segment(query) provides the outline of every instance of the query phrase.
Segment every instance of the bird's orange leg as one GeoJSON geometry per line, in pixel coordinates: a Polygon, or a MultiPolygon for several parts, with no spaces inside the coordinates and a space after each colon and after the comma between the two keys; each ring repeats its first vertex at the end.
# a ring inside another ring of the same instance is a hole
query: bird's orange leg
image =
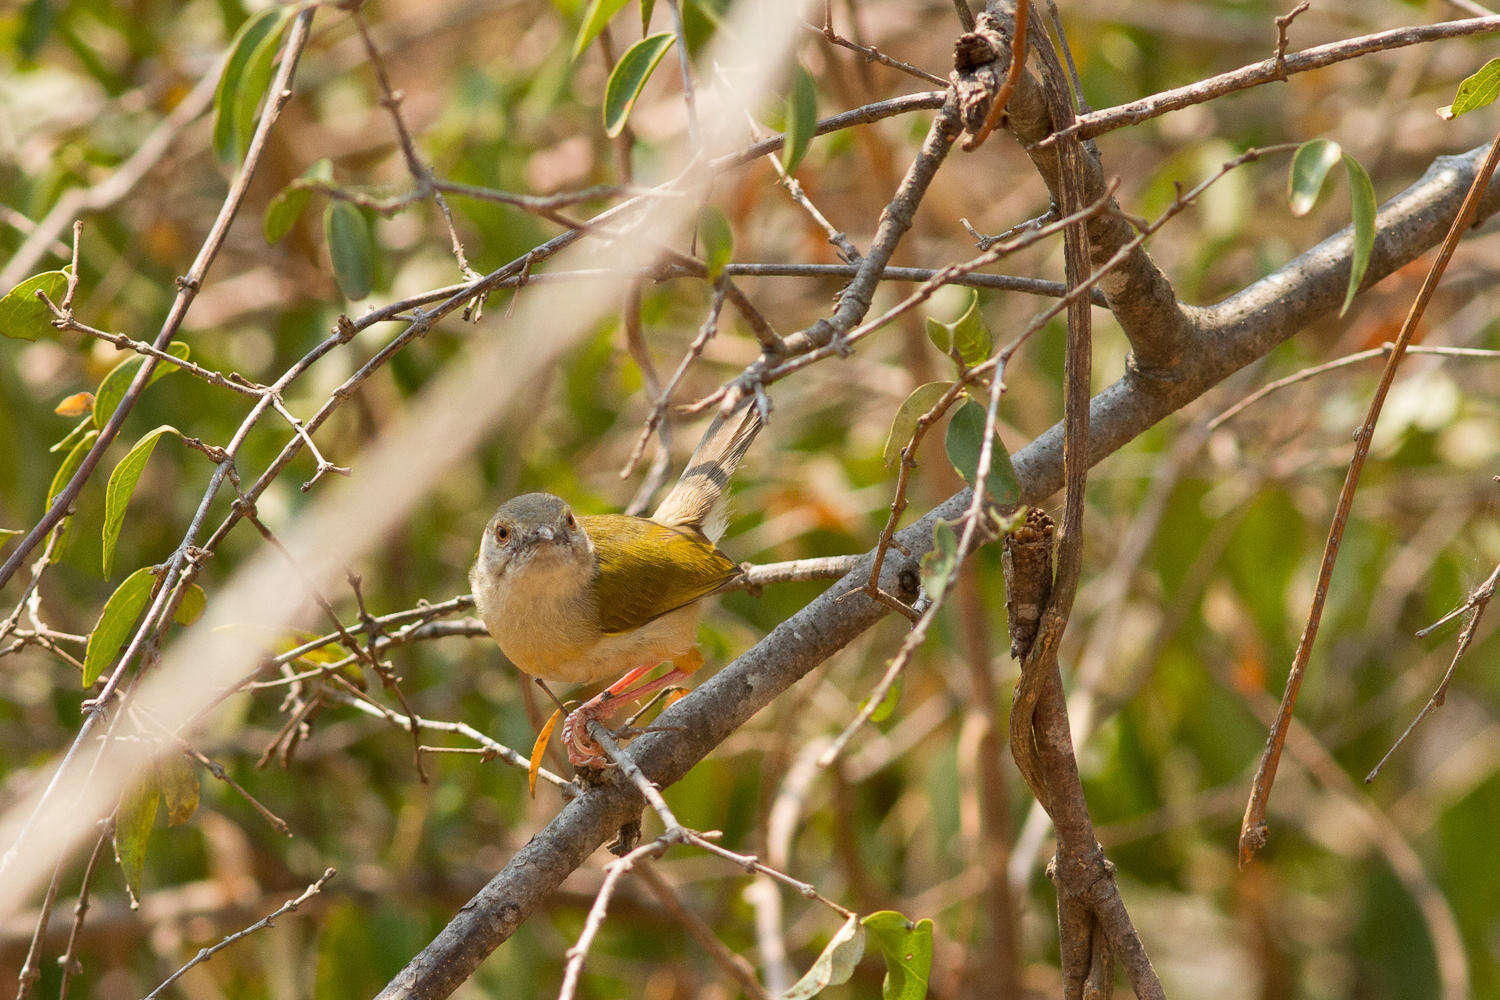
{"type": "Polygon", "coordinates": [[[702,653],[695,649],[671,661],[673,669],[662,676],[634,687],[629,687],[657,665],[652,664],[632,669],[598,695],[568,715],[563,724],[563,737],[570,761],[575,767],[586,766],[597,767],[609,762],[603,750],[587,731],[587,722],[592,719],[607,721],[625,701],[643,698],[690,676],[704,664],[702,653]]]}

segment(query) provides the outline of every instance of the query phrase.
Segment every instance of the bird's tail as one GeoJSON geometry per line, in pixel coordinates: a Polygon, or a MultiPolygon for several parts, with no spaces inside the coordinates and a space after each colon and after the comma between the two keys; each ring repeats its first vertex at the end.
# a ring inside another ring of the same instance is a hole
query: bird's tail
{"type": "Polygon", "coordinates": [[[716,416],[696,448],[680,478],[652,516],[653,520],[667,525],[696,527],[715,542],[725,529],[725,502],[729,480],[762,426],[756,407],[752,404],[739,413],[728,418],[716,416]]]}

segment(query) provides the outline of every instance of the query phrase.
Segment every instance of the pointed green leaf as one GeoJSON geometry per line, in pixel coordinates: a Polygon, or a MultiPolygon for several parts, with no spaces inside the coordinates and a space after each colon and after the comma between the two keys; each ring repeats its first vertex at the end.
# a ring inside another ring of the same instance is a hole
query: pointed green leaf
{"type": "Polygon", "coordinates": [[[955,348],[965,364],[972,367],[987,359],[993,347],[993,337],[980,316],[978,295],[970,289],[966,308],[958,319],[948,324],[931,317],[926,318],[926,331],[929,338],[944,354],[955,348]]]}
{"type": "Polygon", "coordinates": [[[235,160],[243,157],[254,133],[257,119],[256,112],[265,98],[272,79],[277,52],[280,45],[282,32],[292,12],[291,7],[281,7],[281,14],[268,33],[259,40],[246,61],[234,99],[234,118],[235,160]]]}
{"type": "Polygon", "coordinates": [[[919,386],[912,391],[899,407],[894,419],[883,450],[883,459],[888,468],[899,459],[902,450],[909,444],[919,419],[932,408],[953,385],[952,381],[936,381],[919,386]]]}
{"type": "MultiPolygon", "coordinates": [[[[626,0],[593,0],[590,4],[575,40],[571,56],[571,60],[577,60],[590,43],[598,36],[613,17],[624,7],[626,0]]],[[[643,12],[643,22],[650,18],[643,12]]]]}
{"type": "Polygon", "coordinates": [[[641,0],[640,8],[641,20],[641,33],[643,37],[649,33],[651,20],[655,5],[655,0],[641,0]]]}
{"type": "Polygon", "coordinates": [[[951,524],[945,521],[939,521],[934,525],[933,548],[922,556],[918,567],[923,587],[932,601],[936,602],[942,599],[958,561],[958,538],[951,524]]]}
{"type": "MultiPolygon", "coordinates": [[[[246,21],[235,36],[218,83],[213,102],[214,117],[213,144],[220,161],[231,162],[239,158],[240,152],[248,143],[249,135],[239,136],[240,91],[252,92],[250,76],[252,60],[257,56],[257,50],[263,41],[278,34],[290,11],[286,8],[272,7],[261,11],[246,21]]],[[[255,94],[254,100],[258,101],[260,94],[255,94]]],[[[264,81],[259,90],[264,91],[264,81]]]]}
{"type": "Polygon", "coordinates": [[[135,571],[122,582],[107,601],[98,621],[90,634],[85,653],[83,683],[84,688],[92,686],[112,660],[121,645],[125,642],[150,597],[155,584],[155,578],[148,566],[135,571]]]}
{"type": "Polygon", "coordinates": [[[1500,96],[1500,57],[1488,61],[1475,73],[1461,82],[1452,104],[1438,110],[1439,116],[1447,120],[1491,104],[1500,96]]]}
{"type": "Polygon", "coordinates": [[[864,952],[865,930],[857,915],[851,915],[818,957],[805,975],[781,996],[779,1000],[808,1000],[830,986],[840,985],[848,981],[864,952]]]}
{"type": "Polygon", "coordinates": [[[618,136],[624,128],[633,106],[644,86],[659,63],[676,40],[672,33],[666,32],[649,36],[632,45],[622,56],[611,73],[606,86],[603,108],[603,122],[606,135],[612,138],[618,136]]]}
{"type": "Polygon", "coordinates": [[[782,156],[783,164],[788,173],[794,172],[805,156],[815,135],[817,123],[817,106],[816,85],[810,74],[798,64],[793,71],[790,90],[787,96],[785,114],[786,128],[782,156]]]}
{"type": "Polygon", "coordinates": [[[161,437],[167,433],[182,436],[177,429],[169,425],[162,425],[145,434],[116,466],[110,475],[106,490],[103,530],[103,568],[106,578],[111,574],[114,555],[127,507],[151,454],[161,437]]]}
{"type": "Polygon", "coordinates": [[[370,228],[362,212],[352,204],[344,201],[332,201],[325,210],[325,231],[337,285],[347,299],[357,301],[369,296],[374,280],[374,248],[370,228]]]}
{"type": "Polygon", "coordinates": [[[116,856],[130,893],[132,909],[137,906],[140,898],[146,851],[155,820],[160,794],[152,774],[121,798],[115,817],[114,844],[116,856]]]}
{"type": "Polygon", "coordinates": [[[88,432],[93,426],[92,416],[90,415],[77,424],[61,439],[49,447],[49,453],[56,453],[65,449],[71,448],[78,438],[88,432]]]}
{"type": "MultiPolygon", "coordinates": [[[[119,405],[144,360],[142,356],[133,356],[121,362],[102,379],[95,394],[93,406],[93,425],[101,430],[119,405]]],[[[147,386],[180,369],[175,364],[159,360],[148,381],[147,386]]],[[[165,352],[172,356],[186,361],[189,354],[189,347],[181,341],[172,341],[165,352]]]]}
{"type": "Polygon", "coordinates": [[[202,587],[194,583],[188,585],[183,592],[173,616],[175,622],[181,625],[186,626],[193,624],[200,618],[206,607],[206,594],[202,587]]]}
{"type": "Polygon", "coordinates": [[[1359,289],[1369,263],[1375,235],[1376,198],[1370,178],[1362,166],[1352,156],[1344,155],[1343,160],[1349,182],[1353,235],[1350,276],[1345,298],[1340,311],[1340,317],[1346,313],[1359,289]]]}
{"type": "Polygon", "coordinates": [[[52,502],[63,489],[76,471],[97,435],[97,431],[89,430],[76,443],[60,465],[51,482],[46,501],[46,506],[50,507],[52,502]]]}
{"type": "Polygon", "coordinates": [[[200,798],[200,785],[197,770],[183,753],[170,753],[156,762],[155,767],[162,803],[166,809],[168,826],[177,826],[187,822],[197,810],[200,798]]]}
{"type": "Polygon", "coordinates": [[[330,183],[333,177],[331,160],[325,158],[317,161],[299,177],[277,194],[268,205],[263,220],[263,233],[268,244],[274,244],[286,236],[305,209],[314,188],[321,183],[330,183]]]}
{"type": "MultiPolygon", "coordinates": [[[[950,419],[945,443],[948,456],[957,471],[973,486],[977,471],[986,420],[986,408],[971,400],[950,419]]],[[[1020,501],[1020,486],[1007,451],[996,433],[993,439],[991,465],[985,484],[985,492],[992,503],[1004,505],[1020,501]]]]}
{"type": "Polygon", "coordinates": [[[52,330],[51,323],[53,316],[49,308],[35,294],[42,290],[53,303],[60,304],[66,292],[68,274],[60,269],[32,276],[19,283],[0,299],[0,334],[8,338],[35,341],[41,334],[52,330]]]}
{"type": "Polygon", "coordinates": [[[864,918],[862,922],[868,933],[870,941],[879,949],[885,960],[887,970],[882,989],[882,1000],[924,1000],[927,994],[933,955],[933,920],[926,919],[913,923],[897,911],[879,911],[864,918]]]}
{"type": "Polygon", "coordinates": [[[1288,196],[1292,214],[1299,217],[1308,214],[1320,193],[1328,172],[1343,154],[1339,144],[1327,139],[1315,139],[1301,145],[1295,152],[1289,169],[1288,186],[1288,196]]]}
{"type": "Polygon", "coordinates": [[[734,237],[730,223],[723,212],[712,206],[705,206],[699,214],[698,231],[702,244],[708,280],[715,281],[722,275],[725,267],[732,259],[734,248],[734,237]]]}

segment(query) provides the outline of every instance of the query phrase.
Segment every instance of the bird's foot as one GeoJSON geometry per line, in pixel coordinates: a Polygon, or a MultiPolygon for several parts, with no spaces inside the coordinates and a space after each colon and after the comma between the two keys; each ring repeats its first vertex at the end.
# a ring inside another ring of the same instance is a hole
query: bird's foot
{"type": "Polygon", "coordinates": [[[570,713],[563,721],[562,735],[570,763],[576,769],[587,768],[597,770],[608,766],[612,763],[603,748],[588,730],[588,722],[596,720],[605,721],[613,714],[613,698],[601,695],[570,713]]]}

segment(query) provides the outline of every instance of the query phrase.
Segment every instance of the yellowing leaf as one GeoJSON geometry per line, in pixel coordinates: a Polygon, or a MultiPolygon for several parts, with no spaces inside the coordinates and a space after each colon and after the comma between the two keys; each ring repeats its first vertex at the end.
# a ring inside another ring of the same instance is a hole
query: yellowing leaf
{"type": "Polygon", "coordinates": [[[1491,104],[1500,96],[1500,57],[1488,61],[1475,73],[1461,82],[1452,104],[1438,110],[1439,116],[1447,120],[1491,104]]]}
{"type": "Polygon", "coordinates": [[[51,330],[52,312],[35,294],[42,290],[53,303],[59,304],[66,293],[68,275],[60,269],[32,276],[19,283],[0,299],[0,335],[10,338],[34,341],[42,334],[51,330]]]}
{"type": "Polygon", "coordinates": [[[202,587],[195,583],[191,583],[185,589],[173,615],[174,621],[184,626],[191,625],[200,618],[206,606],[206,594],[202,587]]]}
{"type": "Polygon", "coordinates": [[[613,139],[622,132],[635,102],[659,63],[677,39],[671,32],[665,32],[649,36],[632,45],[620,58],[607,80],[603,108],[603,121],[605,134],[613,139]]]}
{"type": "Polygon", "coordinates": [[[162,803],[166,809],[168,826],[177,826],[187,822],[197,810],[200,798],[200,784],[196,769],[183,753],[170,753],[156,762],[155,767],[162,803]]]}
{"type": "Polygon", "coordinates": [[[103,568],[106,578],[110,575],[116,546],[127,507],[151,454],[160,438],[167,433],[181,436],[177,429],[169,425],[162,425],[145,434],[116,466],[109,477],[106,492],[103,531],[103,568]]]}
{"type": "Polygon", "coordinates": [[[95,394],[85,391],[72,394],[60,401],[54,409],[55,414],[66,417],[78,417],[91,412],[95,394]]]}
{"type": "Polygon", "coordinates": [[[132,629],[151,596],[155,583],[155,578],[149,567],[142,567],[128,576],[108,599],[94,628],[90,634],[86,648],[82,681],[85,688],[94,684],[113,659],[119,648],[131,634],[132,629]]]}

